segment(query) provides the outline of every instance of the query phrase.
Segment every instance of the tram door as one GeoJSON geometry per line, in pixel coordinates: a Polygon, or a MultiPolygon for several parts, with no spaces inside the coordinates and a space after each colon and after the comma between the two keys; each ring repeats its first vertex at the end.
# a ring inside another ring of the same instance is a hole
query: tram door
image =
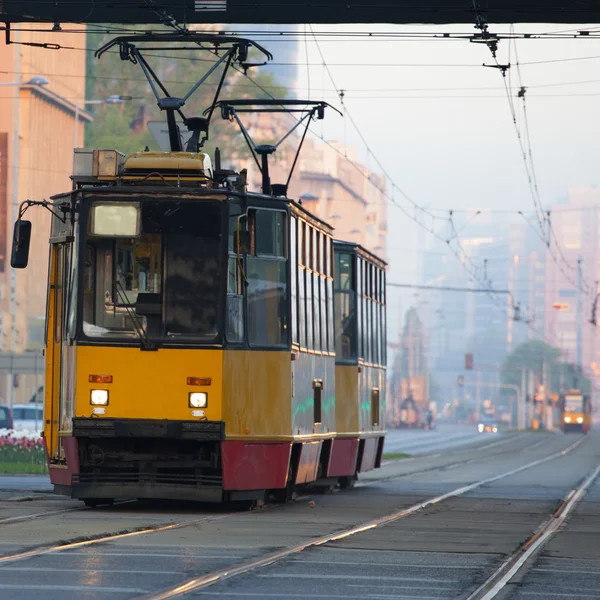
{"type": "Polygon", "coordinates": [[[65,375],[66,365],[65,324],[67,296],[66,275],[71,244],[59,243],[52,245],[52,264],[50,284],[49,308],[48,346],[49,356],[48,367],[51,371],[52,383],[50,387],[51,391],[50,439],[48,441],[48,451],[52,462],[62,462],[65,456],[60,437],[66,433],[70,428],[66,413],[66,379],[65,375]]]}

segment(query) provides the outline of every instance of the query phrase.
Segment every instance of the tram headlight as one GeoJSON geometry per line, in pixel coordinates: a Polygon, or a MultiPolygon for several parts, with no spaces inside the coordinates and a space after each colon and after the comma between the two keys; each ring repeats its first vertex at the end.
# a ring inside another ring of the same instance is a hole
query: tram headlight
{"type": "Polygon", "coordinates": [[[189,392],[189,406],[193,408],[206,408],[207,406],[208,394],[205,392],[189,392]]]}
{"type": "Polygon", "coordinates": [[[582,422],[583,424],[583,419],[582,417],[578,417],[577,419],[577,423],[581,424],[582,422]]]}
{"type": "Polygon", "coordinates": [[[565,418],[564,416],[564,422],[566,423],[570,423],[571,421],[571,417],[566,416],[565,418]]]}
{"type": "Polygon", "coordinates": [[[101,390],[95,389],[91,390],[90,399],[90,404],[97,406],[104,406],[108,405],[109,394],[108,390],[101,390]]]}

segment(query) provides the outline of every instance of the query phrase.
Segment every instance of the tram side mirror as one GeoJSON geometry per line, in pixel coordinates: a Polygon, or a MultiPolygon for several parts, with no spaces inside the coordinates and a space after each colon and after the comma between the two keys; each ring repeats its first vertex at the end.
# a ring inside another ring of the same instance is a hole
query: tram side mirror
{"type": "Polygon", "coordinates": [[[23,220],[17,220],[14,227],[10,265],[14,268],[23,269],[27,267],[28,263],[32,226],[31,221],[23,220]]]}
{"type": "Polygon", "coordinates": [[[237,252],[239,247],[239,254],[249,254],[251,249],[251,236],[249,231],[236,231],[234,234],[234,251],[237,252]]]}

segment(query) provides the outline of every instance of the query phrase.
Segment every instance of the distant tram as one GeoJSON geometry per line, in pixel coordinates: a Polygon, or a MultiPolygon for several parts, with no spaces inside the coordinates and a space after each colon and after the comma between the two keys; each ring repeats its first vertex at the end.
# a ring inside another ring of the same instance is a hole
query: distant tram
{"type": "MultiPolygon", "coordinates": [[[[185,123],[192,134],[184,152],[177,121],[186,98],[159,98],[159,106],[167,112],[170,152],[143,151],[126,156],[113,149],[75,149],[72,189],[47,201],[27,201],[22,204],[13,239],[11,266],[26,268],[33,225],[21,217],[32,204],[52,210],[47,312],[44,436],[51,482],[56,492],[78,498],[92,507],[119,498],[165,498],[219,502],[291,499],[297,485],[352,486],[359,473],[381,466],[385,429],[385,263],[361,247],[333,241],[333,229],[287,196],[287,184],[270,185],[268,158],[277,146],[255,145],[253,151],[263,178],[262,193],[248,193],[246,172],[221,169],[218,150],[213,161],[201,148],[210,118],[188,118],[185,123]]],[[[121,56],[144,65],[136,45],[141,41],[171,43],[192,39],[225,52],[220,60],[236,56],[244,66],[250,42],[241,38],[187,33],[118,38],[99,52],[120,44],[121,56]]],[[[263,111],[274,112],[287,102],[295,112],[304,111],[307,129],[311,118],[323,118],[325,102],[271,100],[261,102],[263,111]]],[[[253,101],[247,99],[212,105],[229,121],[252,109],[253,101]]]]}
{"type": "Polygon", "coordinates": [[[559,396],[559,407],[561,415],[560,420],[560,427],[563,432],[576,431],[587,433],[591,428],[592,423],[591,406],[591,396],[582,394],[581,390],[567,390],[559,396]]]}

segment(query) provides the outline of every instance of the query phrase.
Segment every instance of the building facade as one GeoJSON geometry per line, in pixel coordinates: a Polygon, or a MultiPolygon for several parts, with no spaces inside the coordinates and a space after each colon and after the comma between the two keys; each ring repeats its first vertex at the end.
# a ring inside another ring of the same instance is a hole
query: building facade
{"type": "Polygon", "coordinates": [[[547,340],[561,351],[563,360],[581,366],[585,375],[593,380],[596,388],[600,382],[598,378],[600,359],[597,328],[590,323],[595,299],[599,290],[600,272],[600,188],[581,188],[569,190],[568,204],[554,206],[551,211],[552,243],[546,250],[546,316],[545,330],[547,340]]]}
{"type": "MultiPolygon", "coordinates": [[[[10,254],[13,226],[21,202],[27,199],[38,200],[49,199],[52,195],[70,189],[74,142],[83,141],[83,126],[90,116],[84,111],[75,109],[85,96],[85,69],[86,53],[82,50],[51,50],[19,44],[0,45],[0,229],[3,238],[0,244],[0,351],[5,352],[19,352],[39,350],[43,347],[48,263],[48,245],[50,213],[43,208],[31,208],[26,215],[33,225],[29,266],[20,272],[10,268],[10,254]]],[[[6,377],[6,385],[0,388],[0,397],[7,401],[26,399],[36,388],[34,383],[24,385],[22,379],[6,377]]],[[[13,32],[15,42],[64,43],[65,38],[59,34],[36,32],[13,32]]],[[[85,48],[85,33],[69,36],[69,43],[78,48],[85,48]]]]}
{"type": "Polygon", "coordinates": [[[334,235],[338,239],[360,244],[384,260],[387,255],[387,206],[385,178],[381,175],[370,171],[358,162],[356,148],[347,148],[344,152],[340,143],[319,143],[307,138],[300,158],[298,167],[290,186],[290,196],[300,199],[305,207],[321,219],[328,222],[335,228],[334,235]]]}

